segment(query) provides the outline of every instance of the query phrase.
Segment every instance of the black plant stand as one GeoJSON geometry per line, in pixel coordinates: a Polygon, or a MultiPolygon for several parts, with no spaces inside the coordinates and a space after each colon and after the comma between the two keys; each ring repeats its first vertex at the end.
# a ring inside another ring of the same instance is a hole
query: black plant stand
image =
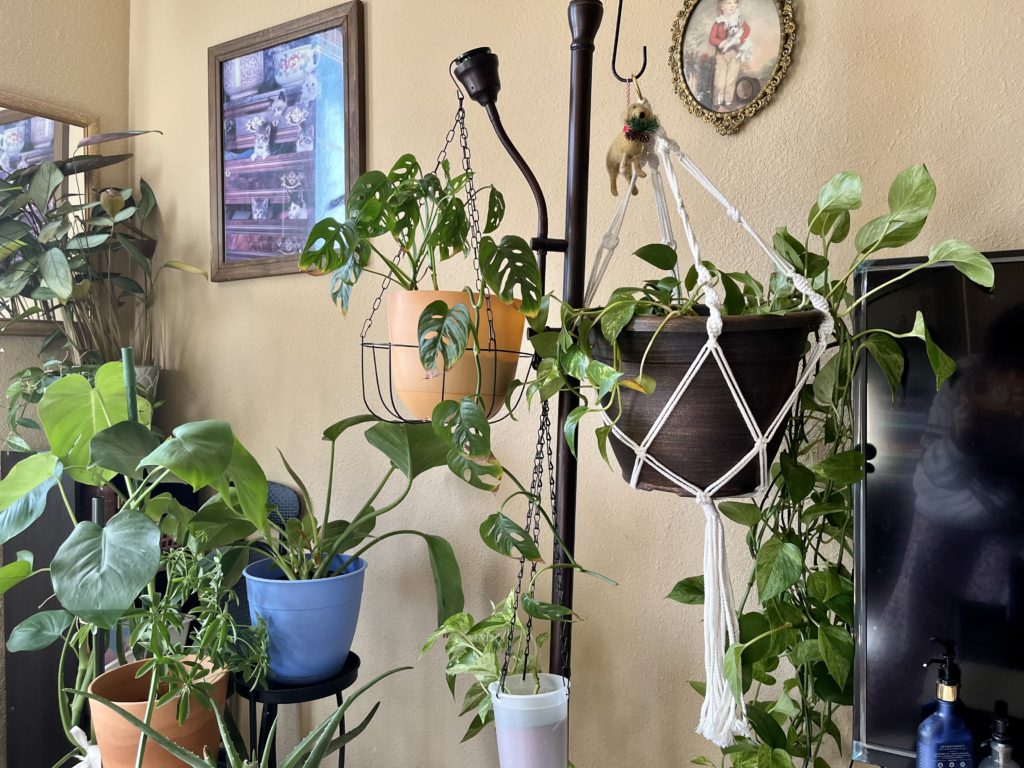
{"type": "MultiPolygon", "coordinates": [[[[249,716],[249,745],[258,744],[256,752],[260,758],[270,749],[269,768],[277,768],[275,742],[269,740],[271,728],[276,720],[279,705],[300,704],[334,696],[339,707],[343,702],[342,692],[354,684],[358,676],[360,658],[351,651],[342,670],[332,678],[309,685],[291,685],[269,681],[265,687],[250,690],[249,686],[240,679],[235,679],[235,693],[248,700],[249,716]],[[257,704],[263,704],[262,716],[257,730],[257,704]]],[[[345,747],[341,746],[338,762],[339,768],[345,767],[345,747]]],[[[345,720],[343,716],[339,726],[339,735],[345,735],[345,720]]]]}

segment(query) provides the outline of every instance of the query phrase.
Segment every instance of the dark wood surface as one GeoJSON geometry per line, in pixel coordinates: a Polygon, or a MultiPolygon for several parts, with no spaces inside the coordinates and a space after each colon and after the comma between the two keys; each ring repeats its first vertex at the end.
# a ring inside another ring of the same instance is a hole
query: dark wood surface
{"type": "MultiPolygon", "coordinates": [[[[677,475],[702,488],[709,487],[737,463],[755,444],[716,362],[710,358],[706,360],[652,445],[648,453],[677,475]]],[[[719,344],[761,430],[771,424],[792,392],[809,333],[820,325],[821,314],[813,311],[777,316],[726,316],[719,344]]],[[[705,316],[675,318],[661,330],[647,357],[643,372],[656,380],[656,391],[650,395],[622,389],[623,416],[617,424],[635,443],[641,443],[708,338],[705,316]]],[[[625,378],[636,378],[644,352],[663,318],[648,316],[634,319],[618,338],[625,378]]],[[[715,495],[720,498],[749,494],[760,484],[759,463],[755,457],[715,495]]],[[[668,491],[685,497],[690,495],[647,464],[640,470],[639,489],[668,491]]],[[[625,480],[629,481],[635,461],[634,451],[613,436],[610,441],[625,480]]],[[[594,357],[611,365],[611,347],[598,332],[594,337],[594,357]]],[[[784,424],[768,445],[769,463],[773,460],[783,437],[784,424]]]]}
{"type": "MultiPolygon", "coordinates": [[[[224,148],[222,90],[222,66],[223,62],[331,28],[341,26],[343,30],[345,51],[346,159],[346,183],[351,184],[363,171],[365,160],[364,26],[362,0],[353,1],[263,30],[210,48],[208,53],[209,83],[211,222],[211,279],[216,282],[297,273],[298,253],[228,262],[225,258],[224,181],[224,148]]],[[[312,218],[306,222],[310,226],[315,222],[312,218]]]]}

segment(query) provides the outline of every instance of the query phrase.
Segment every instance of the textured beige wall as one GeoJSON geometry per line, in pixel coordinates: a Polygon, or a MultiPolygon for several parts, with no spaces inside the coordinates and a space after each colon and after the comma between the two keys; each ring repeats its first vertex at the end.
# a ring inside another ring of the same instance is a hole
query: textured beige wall
{"type": "MultiPolygon", "coordinates": [[[[1016,87],[1024,80],[1024,21],[1000,0],[940,4],[924,0],[799,3],[800,41],[795,63],[775,102],[735,137],[722,138],[690,116],[672,91],[666,51],[679,2],[630,0],[623,35],[624,67],[648,44],[651,65],[642,85],[671,133],[762,230],[801,225],[820,184],[839,169],[863,172],[868,213],[884,203],[889,179],[910,162],[926,161],[940,186],[937,208],[914,255],[942,236],[958,236],[986,249],[1018,247],[1022,243],[1021,106],[1016,87]]],[[[702,519],[690,503],[628,490],[597,458],[588,437],[583,451],[578,556],[586,565],[621,580],[617,589],[580,580],[575,604],[586,621],[575,632],[572,754],[579,766],[678,765],[710,749],[693,733],[700,701],[684,682],[702,675],[700,614],[662,599],[677,579],[700,572],[702,519]]],[[[322,426],[359,411],[358,331],[376,287],[368,282],[357,289],[351,318],[344,319],[330,306],[326,282],[297,275],[218,285],[170,273],[162,313],[163,329],[173,341],[166,378],[168,412],[177,419],[227,418],[275,478],[285,477],[273,450],[279,446],[306,476],[316,497],[324,491],[322,426]]],[[[372,167],[387,166],[402,151],[432,160],[456,106],[446,68],[453,54],[489,43],[501,54],[504,89],[500,101],[507,126],[549,192],[555,235],[562,215],[568,55],[565,3],[557,0],[367,0],[369,159],[372,167]]],[[[131,18],[131,123],[167,133],[142,147],[137,165],[161,196],[164,231],[162,253],[206,268],[209,257],[209,225],[206,48],[322,8],[324,0],[221,0],[133,0],[131,18]]],[[[418,662],[418,648],[434,622],[427,558],[417,542],[389,541],[373,552],[356,649],[365,658],[365,676],[402,663],[417,667],[379,689],[384,704],[372,729],[352,747],[353,764],[395,768],[496,764],[490,736],[459,746],[466,723],[458,720],[444,684],[439,653],[418,662]]],[[[478,615],[510,589],[514,568],[482,547],[475,530],[495,502],[437,471],[423,479],[414,496],[382,528],[416,526],[450,537],[462,559],[469,609],[478,615]]],[[[598,41],[591,244],[613,211],[601,163],[607,143],[620,129],[624,93],[608,72],[615,4],[611,3],[598,41]]],[[[528,193],[475,106],[468,117],[478,173],[507,192],[510,230],[530,234],[534,217],[528,193]]],[[[696,190],[690,204],[709,259],[735,268],[766,269],[749,244],[696,190]]],[[[382,469],[358,438],[343,444],[338,480],[345,495],[361,499],[382,469]]],[[[535,424],[526,414],[495,429],[497,450],[520,475],[527,471],[535,424]]],[[[624,247],[657,239],[653,212],[638,205],[625,233],[624,247]]],[[[747,575],[742,541],[731,540],[736,584],[747,575]]],[[[609,276],[611,283],[639,279],[625,256],[609,276]]],[[[327,711],[323,704],[304,716],[305,726],[327,711]]]]}

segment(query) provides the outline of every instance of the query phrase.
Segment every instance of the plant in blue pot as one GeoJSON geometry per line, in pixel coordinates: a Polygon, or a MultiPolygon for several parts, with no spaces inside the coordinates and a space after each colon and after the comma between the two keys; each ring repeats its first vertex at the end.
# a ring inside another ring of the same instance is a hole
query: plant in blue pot
{"type": "Polygon", "coordinates": [[[367,563],[362,556],[374,545],[394,536],[409,535],[421,538],[427,546],[436,592],[438,622],[464,610],[461,574],[451,545],[444,538],[412,530],[396,530],[381,534],[375,533],[376,520],[406,499],[416,478],[428,470],[445,465],[448,448],[428,424],[389,423],[367,414],[340,421],[324,431],[323,436],[330,444],[326,500],[318,511],[301,477],[282,459],[302,498],[305,515],[284,522],[266,505],[236,504],[234,496],[245,488],[237,483],[211,499],[189,524],[196,535],[222,536],[226,530],[266,557],[250,564],[244,572],[252,622],[265,624],[269,639],[270,677],[281,683],[306,684],[327,679],[341,670],[350,651],[358,621],[367,563]],[[333,519],[335,458],[338,439],[350,428],[371,423],[364,438],[389,460],[389,467],[367,500],[353,509],[351,520],[333,519]],[[245,512],[247,505],[256,515],[245,512]]]}

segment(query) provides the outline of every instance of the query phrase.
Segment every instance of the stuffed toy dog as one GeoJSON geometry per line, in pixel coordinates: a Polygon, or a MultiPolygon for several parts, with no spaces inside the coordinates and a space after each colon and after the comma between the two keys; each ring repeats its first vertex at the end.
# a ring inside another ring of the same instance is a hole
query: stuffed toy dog
{"type": "MultiPolygon", "coordinates": [[[[634,171],[639,178],[647,178],[643,166],[646,160],[647,145],[653,133],[658,128],[658,122],[646,101],[634,103],[629,107],[621,134],[616,137],[607,153],[606,164],[610,179],[610,188],[614,196],[618,196],[617,181],[619,174],[631,181],[634,171]]],[[[638,189],[633,185],[632,194],[637,195],[638,189]]]]}

